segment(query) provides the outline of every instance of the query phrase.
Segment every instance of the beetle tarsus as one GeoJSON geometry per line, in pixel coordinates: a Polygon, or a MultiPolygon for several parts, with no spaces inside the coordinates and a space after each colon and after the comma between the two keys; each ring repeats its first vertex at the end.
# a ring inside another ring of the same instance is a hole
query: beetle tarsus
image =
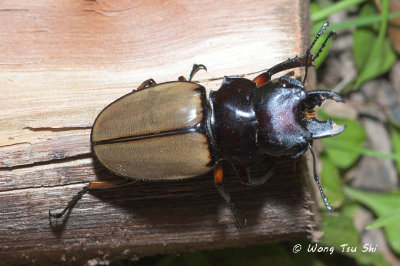
{"type": "Polygon", "coordinates": [[[194,64],[192,69],[189,75],[189,79],[187,79],[183,76],[179,76],[178,79],[179,82],[183,82],[190,81],[188,82],[192,81],[193,76],[200,70],[203,69],[206,71],[207,71],[207,69],[204,65],[200,64],[194,64]]]}
{"type": "Polygon", "coordinates": [[[89,185],[87,185],[76,195],[70,200],[65,208],[61,212],[54,214],[52,214],[50,208],[49,211],[49,216],[55,218],[61,218],[68,210],[72,209],[75,204],[81,199],[83,195],[87,193],[89,189],[89,185]]]}
{"type": "Polygon", "coordinates": [[[241,222],[240,222],[238,218],[236,213],[236,209],[233,203],[232,202],[228,202],[230,203],[231,212],[235,220],[235,225],[238,230],[245,228],[247,225],[247,219],[245,218],[242,224],[241,222]]]}
{"type": "Polygon", "coordinates": [[[239,229],[241,229],[247,226],[247,219],[244,219],[243,223],[240,222],[237,215],[236,209],[234,203],[231,202],[231,199],[229,194],[224,188],[222,184],[223,183],[216,183],[216,186],[218,191],[227,204],[229,204],[231,212],[232,215],[235,221],[235,226],[239,229]]]}
{"type": "Polygon", "coordinates": [[[253,186],[258,186],[264,184],[273,174],[273,165],[274,164],[270,163],[267,170],[266,170],[264,174],[258,175],[256,176],[252,174],[251,173],[249,168],[240,169],[238,172],[239,177],[241,178],[241,182],[246,185],[253,186]]]}
{"type": "Polygon", "coordinates": [[[192,81],[193,76],[200,70],[202,69],[206,71],[207,73],[207,68],[202,64],[194,64],[190,74],[189,77],[188,81],[192,81]]]}
{"type": "Polygon", "coordinates": [[[311,152],[313,159],[313,169],[314,179],[316,183],[319,190],[321,196],[326,207],[329,211],[333,211],[333,209],[326,196],[324,192],[317,173],[316,166],[316,161],[314,153],[312,149],[311,144],[309,144],[308,148],[311,152]]]}

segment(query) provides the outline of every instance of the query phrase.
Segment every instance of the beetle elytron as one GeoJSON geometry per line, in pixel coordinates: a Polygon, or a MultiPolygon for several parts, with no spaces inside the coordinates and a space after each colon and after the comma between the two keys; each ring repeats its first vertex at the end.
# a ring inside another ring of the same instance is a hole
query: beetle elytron
{"type": "MultiPolygon", "coordinates": [[[[318,56],[328,39],[335,34],[331,31],[319,50],[315,55],[311,55],[311,48],[329,24],[325,23],[304,56],[291,58],[274,66],[252,80],[235,77],[225,77],[219,90],[211,91],[208,99],[204,87],[191,81],[195,72],[206,67],[195,64],[188,80],[179,76],[178,81],[157,84],[151,79],[145,81],[134,91],[120,98],[106,107],[97,117],[92,128],[91,139],[93,150],[100,162],[113,173],[126,177],[129,183],[132,179],[153,180],[165,180],[182,179],[200,175],[214,169],[214,179],[216,187],[223,198],[229,204],[238,227],[245,226],[246,221],[240,224],[229,196],[222,186],[223,174],[222,162],[226,161],[231,165],[243,183],[251,185],[261,185],[272,175],[272,169],[260,176],[254,176],[250,174],[249,168],[261,162],[268,156],[281,156],[298,157],[311,147],[312,140],[336,135],[342,132],[346,127],[337,125],[329,119],[325,122],[317,121],[312,109],[327,99],[344,102],[339,95],[331,91],[322,90],[305,92],[303,83],[295,79],[284,76],[276,80],[270,80],[274,74],[298,67],[306,67],[306,77],[307,69],[318,56]]],[[[111,182],[92,182],[69,202],[68,206],[61,212],[56,214],[48,213],[53,217],[61,217],[68,210],[90,189],[109,187],[111,182]]],[[[327,209],[331,209],[316,175],[314,157],[314,176],[327,209]]]]}

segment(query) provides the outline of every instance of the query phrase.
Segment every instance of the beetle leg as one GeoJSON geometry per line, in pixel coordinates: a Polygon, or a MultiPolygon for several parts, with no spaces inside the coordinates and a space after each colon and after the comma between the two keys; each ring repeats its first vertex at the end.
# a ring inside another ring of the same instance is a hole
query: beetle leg
{"type": "Polygon", "coordinates": [[[187,79],[183,76],[178,77],[178,81],[184,82],[187,81],[191,81],[193,77],[199,70],[204,69],[206,72],[207,70],[207,69],[204,65],[200,64],[194,64],[192,69],[189,75],[189,79],[187,79]]]}
{"type": "Polygon", "coordinates": [[[129,180],[125,180],[121,182],[120,180],[115,180],[117,181],[95,181],[91,182],[87,185],[76,195],[69,201],[67,205],[61,212],[52,214],[49,208],[49,216],[55,218],[61,218],[68,210],[72,209],[75,205],[82,197],[85,194],[90,190],[102,189],[113,188],[128,184],[134,182],[134,181],[129,180]]]}
{"type": "Polygon", "coordinates": [[[244,228],[247,224],[247,220],[245,219],[243,223],[240,223],[237,216],[235,207],[233,203],[231,201],[229,193],[225,190],[222,183],[223,177],[223,167],[222,162],[218,163],[214,170],[214,179],[215,185],[218,191],[224,200],[230,205],[231,211],[232,214],[235,220],[235,224],[238,229],[244,228]]]}
{"type": "Polygon", "coordinates": [[[264,184],[273,174],[273,164],[271,163],[268,168],[268,169],[265,174],[258,175],[256,176],[251,174],[250,169],[248,168],[243,168],[238,171],[238,173],[241,179],[242,183],[248,185],[252,186],[256,186],[264,184]]]}
{"type": "Polygon", "coordinates": [[[277,73],[287,70],[299,67],[306,67],[305,79],[307,75],[308,67],[312,66],[312,63],[319,55],[329,39],[336,34],[331,31],[320,47],[316,54],[312,56],[311,51],[312,47],[314,46],[316,42],[324,32],[329,24],[326,21],[322,26],[311,44],[307,50],[305,55],[298,57],[290,58],[274,66],[267,71],[257,76],[253,81],[259,87],[270,81],[272,76],[277,73]]]}
{"type": "Polygon", "coordinates": [[[297,57],[287,59],[287,60],[276,65],[271,68],[267,71],[263,73],[262,73],[255,78],[253,80],[254,84],[255,82],[258,88],[259,87],[270,81],[272,76],[273,75],[280,72],[291,69],[308,65],[309,66],[311,66],[312,62],[312,58],[311,57],[303,56],[300,57],[296,56],[297,57]]]}
{"type": "Polygon", "coordinates": [[[87,193],[89,189],[89,185],[87,185],[76,195],[69,201],[67,205],[61,212],[54,214],[51,213],[50,208],[49,211],[49,216],[55,218],[59,218],[63,216],[68,210],[72,209],[77,202],[81,199],[83,195],[87,193]]]}
{"type": "Polygon", "coordinates": [[[191,81],[193,77],[198,71],[202,69],[206,71],[207,73],[207,68],[202,64],[194,64],[192,69],[190,73],[188,81],[191,81]]]}
{"type": "MultiPolygon", "coordinates": [[[[146,80],[140,84],[138,88],[135,90],[140,90],[151,87],[156,85],[157,84],[152,78],[147,80],[146,80]]],[[[134,89],[133,91],[135,91],[134,89]]]]}
{"type": "Polygon", "coordinates": [[[103,181],[94,181],[90,182],[89,186],[89,190],[106,189],[114,188],[122,186],[135,182],[135,180],[107,180],[103,181]]]}
{"type": "Polygon", "coordinates": [[[178,81],[182,82],[186,82],[188,80],[183,76],[179,76],[178,79],[178,81]]]}
{"type": "Polygon", "coordinates": [[[316,166],[316,159],[314,153],[310,144],[309,143],[308,148],[312,155],[313,161],[313,165],[314,179],[316,183],[319,190],[321,196],[326,207],[329,211],[333,211],[333,209],[330,204],[324,192],[317,173],[316,166]]]}

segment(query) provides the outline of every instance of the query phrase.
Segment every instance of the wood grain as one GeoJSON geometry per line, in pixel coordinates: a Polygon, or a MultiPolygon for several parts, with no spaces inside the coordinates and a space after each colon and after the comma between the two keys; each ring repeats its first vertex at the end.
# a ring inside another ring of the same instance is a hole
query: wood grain
{"type": "MultiPolygon", "coordinates": [[[[201,72],[195,77],[205,88],[217,90],[224,75],[245,75],[251,78],[258,72],[286,59],[303,53],[308,42],[308,19],[306,2],[289,0],[277,1],[217,1],[205,0],[200,2],[178,1],[101,1],[38,0],[25,2],[5,1],[0,2],[0,107],[0,253],[1,263],[79,263],[95,257],[106,259],[135,258],[151,254],[247,245],[257,243],[310,237],[314,226],[304,159],[297,160],[277,159],[274,177],[264,185],[257,187],[247,187],[240,184],[238,178],[228,173],[224,181],[237,205],[239,217],[248,218],[249,226],[240,232],[236,229],[229,211],[214,187],[211,174],[178,182],[138,183],[124,188],[90,193],[84,196],[64,220],[48,220],[48,209],[60,209],[88,182],[98,179],[116,178],[100,165],[91,153],[90,130],[95,117],[106,105],[135,88],[145,79],[152,78],[159,82],[174,80],[181,75],[188,75],[194,62],[207,65],[208,73],[201,72]]],[[[255,171],[263,171],[262,166],[255,171]]]]}

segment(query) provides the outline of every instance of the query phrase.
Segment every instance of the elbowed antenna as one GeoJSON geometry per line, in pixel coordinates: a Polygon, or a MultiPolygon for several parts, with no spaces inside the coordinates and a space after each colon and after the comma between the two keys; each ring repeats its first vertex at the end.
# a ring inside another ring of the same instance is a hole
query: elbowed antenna
{"type": "MultiPolygon", "coordinates": [[[[308,61],[311,54],[311,50],[317,41],[325,31],[329,24],[328,22],[325,22],[321,27],[310,46],[309,47],[306,52],[306,61],[308,61]]],[[[322,50],[326,45],[326,44],[330,38],[336,35],[336,33],[332,31],[330,31],[327,37],[322,44],[315,55],[314,55],[310,58],[311,60],[310,64],[317,59],[322,51],[322,50]]],[[[307,76],[308,72],[308,68],[309,64],[305,64],[306,69],[305,71],[305,75],[303,81],[303,83],[305,83],[307,76]]]]}

